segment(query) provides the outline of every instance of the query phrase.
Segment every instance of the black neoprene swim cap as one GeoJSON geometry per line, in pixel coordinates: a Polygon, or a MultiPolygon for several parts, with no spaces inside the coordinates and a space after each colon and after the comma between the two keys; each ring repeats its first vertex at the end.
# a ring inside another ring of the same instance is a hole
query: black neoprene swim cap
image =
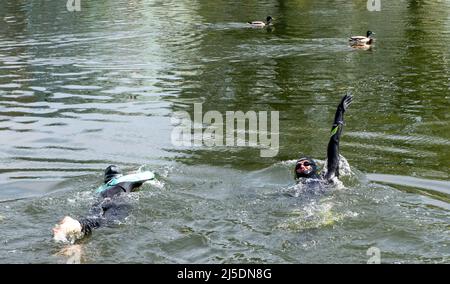
{"type": "Polygon", "coordinates": [[[113,178],[117,176],[122,174],[122,173],[119,167],[115,165],[110,165],[105,169],[104,178],[104,183],[106,183],[110,181],[113,178]]]}

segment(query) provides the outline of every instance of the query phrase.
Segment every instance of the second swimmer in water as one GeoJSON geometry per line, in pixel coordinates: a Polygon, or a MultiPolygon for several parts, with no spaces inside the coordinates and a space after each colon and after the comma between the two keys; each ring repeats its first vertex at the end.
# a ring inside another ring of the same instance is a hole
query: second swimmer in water
{"type": "Polygon", "coordinates": [[[90,213],[87,217],[77,219],[67,216],[62,219],[53,229],[54,240],[64,242],[73,242],[78,239],[82,238],[86,235],[90,234],[92,230],[105,225],[113,224],[118,221],[122,221],[128,216],[131,209],[129,204],[120,200],[119,196],[124,193],[128,193],[133,191],[142,185],[146,181],[153,179],[153,174],[145,176],[134,175],[137,178],[126,178],[131,176],[123,176],[118,166],[112,165],[106,168],[104,176],[104,184],[99,192],[101,199],[91,208],[90,213]]]}

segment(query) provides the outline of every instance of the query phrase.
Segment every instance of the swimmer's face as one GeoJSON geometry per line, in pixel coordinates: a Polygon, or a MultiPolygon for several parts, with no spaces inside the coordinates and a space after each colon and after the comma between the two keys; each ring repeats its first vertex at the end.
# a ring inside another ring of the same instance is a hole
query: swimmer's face
{"type": "Polygon", "coordinates": [[[312,175],[314,171],[314,162],[308,159],[300,159],[296,164],[295,171],[297,178],[302,177],[308,177],[312,175]]]}
{"type": "Polygon", "coordinates": [[[296,168],[296,172],[299,173],[305,173],[307,174],[311,172],[312,170],[312,163],[308,160],[302,160],[298,162],[297,161],[296,168]]]}

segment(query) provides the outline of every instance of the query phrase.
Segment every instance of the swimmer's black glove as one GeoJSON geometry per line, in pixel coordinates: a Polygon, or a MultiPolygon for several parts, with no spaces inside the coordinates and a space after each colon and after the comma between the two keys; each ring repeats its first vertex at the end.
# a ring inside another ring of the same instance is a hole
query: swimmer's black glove
{"type": "Polygon", "coordinates": [[[345,112],[348,108],[352,102],[353,98],[353,96],[351,95],[345,95],[342,99],[338,107],[343,111],[345,112]]]}

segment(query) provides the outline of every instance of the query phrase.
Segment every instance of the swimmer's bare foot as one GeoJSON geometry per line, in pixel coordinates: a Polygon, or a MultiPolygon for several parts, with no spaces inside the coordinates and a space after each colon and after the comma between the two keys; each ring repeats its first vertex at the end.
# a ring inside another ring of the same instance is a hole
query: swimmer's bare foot
{"type": "Polygon", "coordinates": [[[52,229],[53,233],[53,238],[55,241],[62,242],[69,242],[73,243],[76,239],[78,239],[82,237],[82,228],[80,222],[68,216],[66,216],[52,229]]]}

